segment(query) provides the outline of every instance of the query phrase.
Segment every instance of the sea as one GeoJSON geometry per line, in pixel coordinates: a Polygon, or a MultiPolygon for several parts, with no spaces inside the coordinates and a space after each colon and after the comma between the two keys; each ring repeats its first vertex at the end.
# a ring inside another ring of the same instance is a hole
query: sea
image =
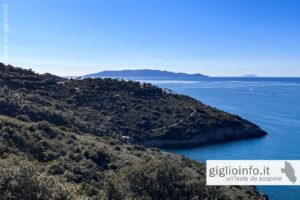
{"type": "MultiPolygon", "coordinates": [[[[161,87],[170,89],[175,93],[188,95],[206,104],[231,113],[236,114],[258,125],[269,134],[265,137],[251,139],[241,140],[206,146],[195,148],[169,150],[183,155],[200,162],[204,162],[207,160],[253,160],[300,160],[300,78],[220,78],[210,78],[190,80],[191,79],[175,80],[170,78],[158,79],[135,79],[144,82],[148,82],[161,87]]],[[[300,199],[300,186],[259,186],[258,189],[269,196],[272,200],[296,200],[300,199]]]]}

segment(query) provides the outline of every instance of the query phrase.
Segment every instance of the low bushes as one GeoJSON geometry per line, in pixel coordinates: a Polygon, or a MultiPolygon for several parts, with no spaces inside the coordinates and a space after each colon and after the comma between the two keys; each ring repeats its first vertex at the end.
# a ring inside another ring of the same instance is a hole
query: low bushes
{"type": "Polygon", "coordinates": [[[72,195],[71,188],[69,188],[65,185],[59,182],[59,180],[51,176],[45,174],[39,171],[34,165],[29,162],[24,160],[20,160],[16,157],[12,157],[5,160],[1,160],[0,165],[0,199],[3,200],[69,200],[74,199],[72,195]]]}

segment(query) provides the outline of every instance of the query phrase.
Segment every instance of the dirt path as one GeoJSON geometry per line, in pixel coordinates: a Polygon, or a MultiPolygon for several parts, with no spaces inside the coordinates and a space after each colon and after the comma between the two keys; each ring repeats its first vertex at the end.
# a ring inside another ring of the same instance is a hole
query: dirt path
{"type": "MultiPolygon", "coordinates": [[[[158,131],[173,127],[178,125],[184,121],[183,117],[182,119],[181,119],[177,122],[173,123],[170,125],[163,127],[150,130],[152,131],[158,131]]],[[[197,113],[197,110],[192,107],[189,107],[194,111],[188,116],[192,117],[196,115],[195,114],[197,113]]]]}

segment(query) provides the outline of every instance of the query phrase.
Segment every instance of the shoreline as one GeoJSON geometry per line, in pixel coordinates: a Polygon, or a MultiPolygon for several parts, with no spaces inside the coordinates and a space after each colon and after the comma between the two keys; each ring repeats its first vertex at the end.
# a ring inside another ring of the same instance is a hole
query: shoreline
{"type": "Polygon", "coordinates": [[[224,143],[225,142],[234,141],[263,137],[267,136],[268,133],[264,131],[257,128],[257,130],[253,132],[249,131],[249,132],[234,129],[230,128],[226,128],[228,129],[217,129],[210,132],[208,132],[204,134],[200,134],[188,139],[176,140],[151,139],[140,144],[146,147],[152,147],[164,149],[187,149],[205,146],[207,145],[224,143]]]}

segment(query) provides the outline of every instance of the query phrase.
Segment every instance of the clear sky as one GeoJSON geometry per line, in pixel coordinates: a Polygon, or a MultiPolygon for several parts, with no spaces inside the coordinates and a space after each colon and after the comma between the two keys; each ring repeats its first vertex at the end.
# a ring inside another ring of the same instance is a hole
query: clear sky
{"type": "Polygon", "coordinates": [[[2,10],[1,15],[0,62],[7,56],[4,62],[33,69],[39,72],[49,72],[60,75],[79,75],[106,70],[135,69],[156,69],[194,73],[201,73],[213,76],[237,76],[247,74],[256,74],[262,76],[300,76],[300,0],[294,0],[25,0],[0,0],[2,10]]]}

